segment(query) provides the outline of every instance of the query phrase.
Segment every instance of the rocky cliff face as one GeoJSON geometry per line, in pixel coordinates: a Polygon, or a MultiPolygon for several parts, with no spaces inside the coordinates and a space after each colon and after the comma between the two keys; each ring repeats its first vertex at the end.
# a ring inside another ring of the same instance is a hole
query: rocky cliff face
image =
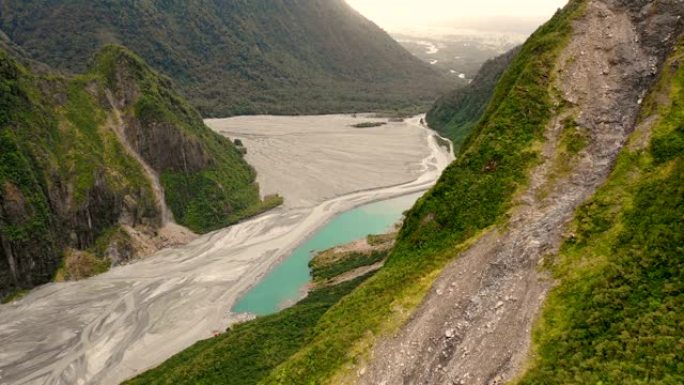
{"type": "MultiPolygon", "coordinates": [[[[170,82],[153,71],[140,59],[123,48],[109,45],[94,58],[88,74],[67,78],[50,74],[38,75],[0,47],[0,148],[0,234],[2,257],[0,261],[0,297],[18,288],[27,288],[50,281],[56,274],[63,279],[78,278],[102,271],[112,262],[117,263],[180,239],[164,232],[164,239],[158,239],[160,229],[173,221],[173,217],[197,231],[205,231],[222,226],[268,207],[260,201],[254,172],[230,141],[211,132],[203,123],[198,113],[176,94],[170,82]],[[197,201],[211,207],[186,214],[197,206],[197,201]],[[174,203],[170,211],[165,203],[169,199],[174,203]]],[[[178,229],[186,240],[192,233],[178,229]]]]}
{"type": "Polygon", "coordinates": [[[108,84],[111,97],[108,101],[117,111],[121,112],[123,134],[134,150],[158,173],[168,170],[179,172],[196,172],[214,165],[210,156],[197,138],[186,133],[171,122],[165,114],[164,109],[170,109],[168,105],[160,105],[165,102],[173,103],[177,114],[176,118],[182,119],[185,123],[195,123],[201,118],[183,102],[174,95],[164,95],[165,90],[173,89],[171,82],[167,78],[155,76],[140,59],[115,47],[110,47],[99,53],[95,59],[108,74],[108,84]],[[150,90],[159,94],[157,100],[149,95],[150,90]]]}
{"type": "Polygon", "coordinates": [[[0,261],[0,290],[4,295],[11,288],[28,288],[51,279],[60,263],[64,248],[85,249],[94,245],[97,239],[118,223],[125,211],[130,225],[159,225],[159,214],[152,192],[139,165],[122,155],[123,150],[112,136],[100,131],[106,112],[97,105],[100,89],[95,79],[68,79],[36,76],[3,51],[0,55],[2,74],[0,78],[3,86],[1,131],[2,145],[0,212],[0,234],[3,257],[0,261]]]}

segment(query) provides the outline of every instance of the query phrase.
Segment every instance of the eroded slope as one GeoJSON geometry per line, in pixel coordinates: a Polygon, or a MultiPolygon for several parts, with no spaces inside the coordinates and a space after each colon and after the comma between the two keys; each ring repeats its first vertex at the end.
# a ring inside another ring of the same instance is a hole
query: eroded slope
{"type": "Polygon", "coordinates": [[[554,80],[549,90],[559,108],[545,130],[541,164],[534,169],[529,185],[516,201],[507,225],[490,230],[443,272],[430,294],[399,335],[380,344],[375,351],[369,373],[361,377],[361,383],[386,384],[411,383],[502,384],[517,375],[527,356],[532,326],[551,285],[551,280],[540,272],[538,265],[549,255],[557,253],[566,229],[576,210],[604,182],[629,134],[634,131],[641,104],[679,33],[678,17],[684,12],[680,4],[631,2],[629,6],[613,1],[588,1],[580,7],[569,42],[560,52],[552,76],[554,80]]]}
{"type": "Polygon", "coordinates": [[[620,155],[615,168],[607,182],[578,212],[559,254],[551,258],[549,265],[558,283],[546,302],[541,320],[534,329],[535,345],[533,360],[519,384],[613,383],[628,384],[678,384],[684,381],[682,349],[684,330],[682,309],[684,277],[682,251],[684,228],[684,115],[681,104],[684,99],[684,68],[682,64],[684,46],[680,40],[677,50],[665,64],[658,84],[644,102],[639,125],[620,155]]]}

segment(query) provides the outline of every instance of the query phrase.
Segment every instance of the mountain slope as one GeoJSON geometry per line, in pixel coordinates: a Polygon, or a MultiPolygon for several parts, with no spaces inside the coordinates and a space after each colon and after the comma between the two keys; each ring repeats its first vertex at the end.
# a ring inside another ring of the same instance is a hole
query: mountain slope
{"type": "MultiPolygon", "coordinates": [[[[574,2],[530,38],[499,83],[488,109],[477,128],[475,136],[461,152],[461,157],[446,169],[436,186],[409,211],[395,248],[384,267],[376,275],[330,310],[319,325],[317,338],[282,366],[264,383],[271,384],[302,383],[353,383],[359,369],[367,366],[373,346],[377,344],[379,336],[396,334],[418,306],[445,265],[474,243],[481,235],[483,230],[501,221],[501,216],[511,208],[512,197],[528,180],[527,173],[541,156],[531,148],[533,143],[542,139],[544,127],[552,118],[553,104],[548,94],[552,70],[560,49],[572,33],[571,22],[578,12],[580,2],[574,2]]],[[[396,352],[386,351],[372,353],[378,361],[376,374],[374,366],[365,371],[367,383],[402,383],[399,364],[405,359],[404,354],[412,354],[416,359],[431,356],[419,346],[409,348],[391,346],[396,352]],[[386,378],[381,368],[383,364],[392,373],[386,378]]],[[[445,333],[442,329],[440,337],[435,336],[435,341],[441,341],[445,333]]],[[[424,365],[426,372],[436,368],[424,365]]],[[[457,302],[442,300],[451,305],[457,302]]]]}
{"type": "Polygon", "coordinates": [[[254,170],[242,159],[242,155],[234,145],[205,126],[198,112],[176,94],[170,81],[152,70],[139,58],[124,48],[116,46],[107,46],[95,58],[93,72],[102,76],[112,97],[111,102],[123,121],[122,135],[133,148],[160,177],[161,184],[166,192],[166,200],[177,221],[197,232],[206,232],[229,225],[246,216],[252,215],[279,201],[274,197],[263,204],[259,203],[258,187],[254,182],[256,175],[254,170]]]}
{"type": "Polygon", "coordinates": [[[684,101],[684,42],[680,41],[677,51],[669,59],[663,68],[659,82],[646,101],[640,117],[640,124],[618,159],[617,164],[607,182],[592,199],[581,207],[559,254],[552,259],[551,268],[559,284],[551,293],[535,331],[536,348],[533,362],[519,384],[615,383],[626,384],[679,384],[684,382],[682,338],[684,334],[684,253],[684,111],[681,106],[684,101]]]}
{"type": "Polygon", "coordinates": [[[86,74],[67,78],[48,73],[37,75],[0,47],[0,222],[0,297],[19,288],[29,288],[51,280],[60,265],[60,277],[68,279],[91,275],[107,268],[108,264],[133,257],[136,253],[136,241],[156,236],[157,230],[172,219],[167,213],[164,191],[177,220],[197,231],[205,231],[220,227],[263,208],[254,179],[255,173],[229,141],[212,132],[203,124],[199,114],[178,97],[168,81],[151,70],[137,57],[121,47],[110,46],[102,50],[86,74]],[[157,173],[161,173],[163,188],[159,185],[157,173]]]}
{"type": "MultiPolygon", "coordinates": [[[[325,313],[316,326],[309,342],[260,382],[264,384],[356,383],[361,373],[369,375],[369,371],[364,368],[379,337],[396,333],[416,309],[445,265],[473,243],[482,230],[494,224],[511,206],[511,197],[527,179],[525,171],[533,167],[537,158],[530,148],[535,140],[541,140],[544,127],[553,114],[553,104],[547,93],[550,86],[550,77],[559,49],[571,35],[570,23],[578,11],[579,3],[574,3],[530,38],[500,82],[487,114],[478,127],[483,140],[473,141],[458,160],[447,169],[435,188],[419,201],[408,214],[396,245],[382,269],[325,313]],[[517,124],[518,120],[511,118],[511,111],[527,111],[529,119],[523,124],[517,124]]],[[[387,352],[388,365],[384,359],[378,366],[395,369],[400,361],[387,352]]],[[[393,347],[397,354],[414,353],[414,346],[393,347]]],[[[384,378],[368,377],[369,383],[381,384],[384,378]]],[[[401,379],[393,378],[386,384],[403,383],[401,379]]],[[[383,355],[374,355],[379,360],[383,355]]]]}
{"type": "MultiPolygon", "coordinates": [[[[569,383],[681,384],[682,268],[682,116],[681,41],[684,4],[677,1],[574,0],[530,37],[499,81],[488,107],[461,151],[461,156],[447,169],[437,185],[410,210],[396,244],[382,269],[326,311],[306,338],[307,343],[258,383],[265,384],[398,384],[407,383],[504,384],[521,375],[524,384],[569,383]],[[534,355],[528,365],[533,326],[535,330],[534,355]],[[549,292],[541,322],[534,324],[549,292]],[[545,265],[560,284],[554,288],[545,265]]],[[[159,368],[189,373],[183,361],[159,368]]],[[[139,384],[155,379],[150,376],[141,378],[139,384]]]]}
{"type": "Polygon", "coordinates": [[[282,1],[265,0],[245,1],[240,0],[138,1],[79,0],[75,1],[10,0],[0,3],[0,29],[36,59],[58,68],[75,72],[83,71],[88,60],[104,43],[123,44],[140,55],[155,68],[174,79],[185,96],[206,116],[223,116],[235,114],[331,112],[399,108],[430,102],[438,92],[449,89],[449,81],[407,52],[378,27],[355,12],[342,0],[282,1]]]}
{"type": "MultiPolygon", "coordinates": [[[[567,227],[579,208],[606,180],[628,136],[636,129],[644,95],[648,92],[682,30],[680,21],[684,8],[679,2],[591,0],[570,3],[564,12],[576,7],[570,18],[572,30],[563,44],[547,45],[526,61],[527,71],[542,63],[551,71],[536,73],[548,82],[546,91],[550,116],[536,140],[526,146],[539,158],[525,169],[529,179],[508,198],[511,206],[498,214],[490,226],[442,272],[427,297],[400,332],[377,345],[362,384],[408,380],[429,383],[501,384],[513,380],[525,368],[535,319],[552,283],[538,266],[554,257],[566,237],[572,237],[567,227]],[[400,351],[403,346],[411,346],[410,353],[400,351]],[[556,51],[555,59],[547,53],[556,51]]],[[[454,167],[458,169],[480,167],[481,179],[496,173],[510,162],[482,151],[493,146],[504,159],[521,150],[499,139],[515,132],[514,127],[529,123],[539,105],[532,88],[523,81],[532,73],[515,68],[530,47],[530,40],[501,80],[488,110],[454,167]],[[515,72],[519,80],[504,103],[496,103],[502,87],[515,72]],[[493,160],[482,164],[476,160],[483,155],[493,160]]],[[[545,372],[537,372],[536,383],[591,383],[591,373],[599,374],[588,365],[622,359],[608,343],[595,346],[595,352],[576,350],[581,346],[570,341],[587,337],[583,332],[601,334],[599,326],[611,325],[608,316],[629,303],[605,303],[609,289],[595,297],[588,293],[585,304],[599,308],[591,321],[574,312],[572,320],[592,322],[591,328],[556,335],[568,325],[552,321],[546,336],[550,340],[542,352],[545,372]],[[589,374],[581,380],[567,373],[570,368],[576,373],[589,374]]],[[[459,215],[460,203],[479,182],[473,181],[463,186],[452,170],[432,192],[415,207],[404,229],[418,251],[436,244],[445,229],[454,234],[462,233],[463,225],[477,219],[459,215]]],[[[639,380],[606,365],[605,383],[642,382],[646,377],[650,383],[668,383],[679,369],[674,366],[653,367],[639,380]]],[[[616,290],[646,292],[640,285],[657,275],[681,269],[681,260],[660,267],[648,257],[630,284],[616,290]]],[[[635,336],[636,328],[628,327],[620,338],[633,342],[654,337],[670,341],[669,320],[653,325],[661,329],[635,336]]],[[[623,355],[625,368],[640,366],[640,352],[658,363],[668,358],[658,349],[645,349],[623,355]]],[[[662,225],[675,216],[658,202],[651,206],[654,222],[662,225]]],[[[651,315],[633,307],[624,313],[626,325],[651,315]]],[[[659,185],[669,197],[680,191],[676,177],[659,185]]],[[[499,197],[481,193],[471,204],[486,207],[499,197]]],[[[666,302],[677,301],[677,291],[658,297],[666,302]]],[[[591,271],[597,262],[587,257],[583,272],[591,271]]],[[[551,35],[540,35],[550,24],[534,35],[551,44],[551,35]]],[[[513,171],[509,169],[498,177],[500,183],[513,171]]],[[[674,221],[664,233],[682,226],[674,221]]],[[[599,340],[587,338],[585,349],[599,340]]],[[[682,320],[681,310],[669,315],[682,320]]],[[[611,333],[600,336],[604,342],[611,339],[611,333]]],[[[649,213],[642,218],[644,226],[649,222],[649,213]]],[[[588,276],[573,276],[577,279],[589,281],[588,276]]],[[[568,295],[579,294],[569,287],[568,295]]],[[[619,189],[631,188],[626,182],[619,189]]]]}
{"type": "Polygon", "coordinates": [[[485,62],[472,82],[466,87],[449,92],[438,99],[426,115],[426,120],[430,127],[452,140],[456,153],[470,134],[484,112],[498,82],[504,72],[509,66],[519,51],[519,46],[504,54],[485,62]]]}

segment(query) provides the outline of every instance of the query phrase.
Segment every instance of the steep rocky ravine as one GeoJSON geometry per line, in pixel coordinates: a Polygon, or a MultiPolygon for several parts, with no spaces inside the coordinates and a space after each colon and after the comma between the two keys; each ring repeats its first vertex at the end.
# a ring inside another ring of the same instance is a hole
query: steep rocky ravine
{"type": "Polygon", "coordinates": [[[534,169],[528,188],[517,198],[508,224],[490,230],[446,268],[416,313],[396,337],[382,341],[372,353],[372,365],[361,371],[361,384],[503,384],[518,375],[530,348],[531,329],[552,282],[539,267],[545,256],[556,253],[563,239],[565,229],[578,207],[604,182],[628,136],[634,131],[642,101],[681,32],[680,18],[684,13],[682,2],[590,0],[583,6],[582,15],[574,21],[572,37],[558,57],[553,88],[557,105],[564,106],[545,129],[542,162],[534,169]],[[587,143],[575,154],[567,154],[567,129],[582,136],[587,143]]]}

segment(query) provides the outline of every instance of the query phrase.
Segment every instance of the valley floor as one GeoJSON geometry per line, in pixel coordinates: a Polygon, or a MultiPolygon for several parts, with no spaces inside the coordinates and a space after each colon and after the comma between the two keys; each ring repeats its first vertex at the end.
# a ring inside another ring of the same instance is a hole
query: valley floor
{"type": "Polygon", "coordinates": [[[116,268],[102,275],[84,281],[45,285],[14,304],[0,306],[0,384],[115,384],[160,363],[177,352],[243,318],[228,311],[237,299],[308,236],[340,212],[365,203],[425,190],[434,184],[441,172],[454,158],[435,141],[433,134],[418,124],[419,118],[369,129],[351,128],[352,124],[373,119],[364,117],[325,116],[321,117],[251,117],[208,121],[207,125],[232,138],[240,138],[248,149],[247,159],[258,169],[260,185],[266,194],[278,192],[285,198],[285,206],[230,228],[208,234],[181,248],[164,250],[141,262],[116,268]]]}

